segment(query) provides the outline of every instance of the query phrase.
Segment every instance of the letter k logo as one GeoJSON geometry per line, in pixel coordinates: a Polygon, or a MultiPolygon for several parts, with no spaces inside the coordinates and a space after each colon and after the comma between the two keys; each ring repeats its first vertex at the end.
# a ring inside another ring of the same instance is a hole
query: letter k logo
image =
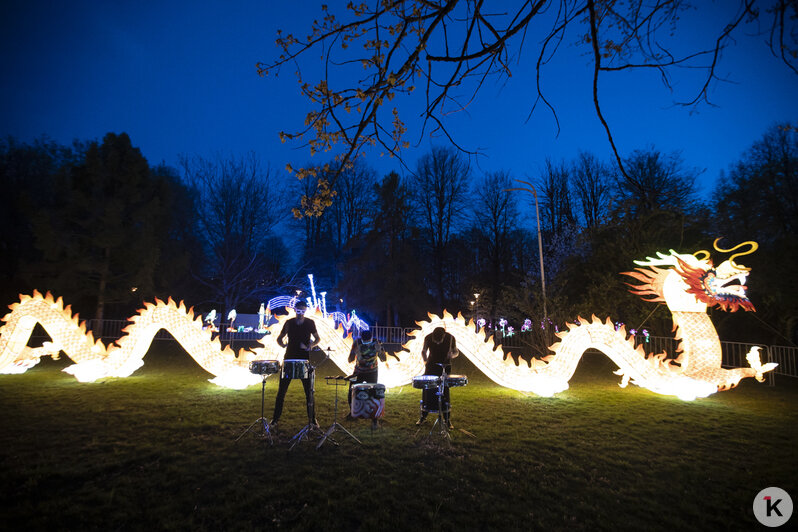
{"type": "Polygon", "coordinates": [[[784,517],[778,507],[779,503],[781,503],[783,499],[777,499],[774,504],[771,496],[766,496],[763,498],[766,502],[766,514],[769,518],[774,512],[780,517],[784,517]]]}
{"type": "Polygon", "coordinates": [[[793,512],[793,501],[788,492],[775,486],[771,486],[760,491],[753,500],[753,514],[759,523],[768,527],[778,527],[783,525],[789,521],[793,512]]]}

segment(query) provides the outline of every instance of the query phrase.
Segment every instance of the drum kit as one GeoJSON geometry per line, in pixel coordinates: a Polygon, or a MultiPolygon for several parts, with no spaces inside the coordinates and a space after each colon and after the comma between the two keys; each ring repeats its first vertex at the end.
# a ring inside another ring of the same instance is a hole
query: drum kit
{"type": "MultiPolygon", "coordinates": [[[[466,375],[460,375],[448,374],[444,365],[441,376],[433,375],[421,375],[413,378],[413,387],[425,391],[434,389],[434,394],[424,394],[420,403],[421,414],[430,413],[437,413],[438,415],[426,437],[431,437],[438,424],[440,428],[439,434],[444,438],[451,441],[451,428],[448,421],[451,410],[451,403],[448,398],[448,388],[463,387],[469,383],[466,375]]],[[[464,433],[473,437],[467,430],[459,429],[464,433]]]]}
{"type": "MultiPolygon", "coordinates": [[[[440,426],[440,435],[446,439],[451,440],[450,427],[447,421],[452,408],[446,392],[449,388],[466,386],[469,382],[466,375],[447,374],[444,368],[441,376],[433,375],[422,375],[414,377],[412,384],[414,388],[424,390],[434,390],[433,399],[429,398],[430,394],[423,395],[420,406],[422,413],[437,413],[438,415],[428,435],[432,435],[436,426],[440,426]]],[[[240,440],[244,435],[257,426],[261,427],[261,437],[269,439],[271,445],[274,442],[269,423],[264,414],[265,398],[265,385],[267,377],[282,372],[282,378],[302,379],[311,378],[311,401],[313,401],[315,389],[315,368],[307,359],[285,359],[282,364],[277,360],[252,360],[249,365],[249,372],[262,376],[261,403],[260,417],[250,424],[235,441],[240,440]]],[[[385,406],[385,385],[380,383],[359,383],[352,386],[352,399],[350,411],[351,418],[372,419],[372,433],[378,421],[384,416],[385,406]]],[[[312,432],[320,432],[319,441],[315,449],[319,449],[327,440],[339,445],[331,436],[335,431],[342,431],[358,443],[363,443],[337,421],[338,399],[338,387],[349,384],[349,378],[341,376],[325,378],[326,384],[335,386],[334,419],[332,425],[322,434],[318,425],[310,422],[291,438],[289,450],[293,449],[303,438],[307,439],[312,432]]],[[[472,433],[459,429],[464,433],[474,437],[472,433]]]]}

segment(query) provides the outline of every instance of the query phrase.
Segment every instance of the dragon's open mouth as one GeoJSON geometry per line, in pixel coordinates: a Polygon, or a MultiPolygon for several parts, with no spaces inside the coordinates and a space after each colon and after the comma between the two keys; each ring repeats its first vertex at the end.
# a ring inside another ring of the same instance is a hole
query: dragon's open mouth
{"type": "Polygon", "coordinates": [[[747,297],[745,296],[746,287],[745,282],[748,274],[739,274],[722,281],[719,279],[715,280],[718,286],[718,293],[731,294],[743,298],[747,297]]]}

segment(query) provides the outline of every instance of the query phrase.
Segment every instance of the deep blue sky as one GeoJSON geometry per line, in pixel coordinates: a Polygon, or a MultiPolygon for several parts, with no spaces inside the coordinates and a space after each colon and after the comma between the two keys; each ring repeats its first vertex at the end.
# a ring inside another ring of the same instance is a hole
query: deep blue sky
{"type": "MultiPolygon", "coordinates": [[[[179,154],[243,153],[253,150],[274,168],[282,170],[288,162],[298,166],[310,160],[308,152],[279,142],[278,132],[300,126],[309,107],[299,94],[292,72],[286,70],[279,78],[256,76],[255,61],[273,59],[278,53],[274,43],[277,27],[304,34],[311,19],[319,15],[316,2],[220,1],[173,2],[168,0],[130,2],[33,0],[25,2],[4,2],[0,10],[0,55],[3,73],[0,88],[0,134],[28,141],[45,134],[64,144],[76,139],[101,139],[106,132],[127,132],[151,164],[163,162],[175,166],[179,154]]],[[[718,72],[731,82],[713,85],[711,96],[717,107],[702,106],[695,112],[671,105],[674,100],[691,99],[698,87],[689,77],[675,78],[675,94],[668,93],[654,73],[602,79],[601,92],[607,117],[623,154],[652,144],[664,151],[680,150],[687,165],[707,169],[701,178],[705,196],[721,170],[729,167],[773,122],[798,120],[798,78],[772,57],[763,37],[743,37],[724,55],[718,72]]],[[[558,110],[562,129],[558,138],[551,114],[542,107],[525,123],[533,98],[533,76],[520,64],[508,84],[486,86],[477,105],[449,123],[463,145],[485,151],[478,165],[481,170],[507,169],[519,178],[535,178],[547,157],[572,159],[580,149],[589,150],[609,161],[609,146],[592,108],[589,61],[566,44],[555,62],[544,71],[544,87],[558,110]]],[[[696,16],[690,35],[701,37],[703,28],[724,23],[713,6],[696,16]]],[[[367,160],[382,174],[399,168],[395,161],[372,154],[367,160]]],[[[406,153],[410,165],[430,147],[430,139],[422,139],[420,146],[406,153]]],[[[416,125],[410,122],[409,141],[418,141],[416,125]]],[[[412,110],[401,108],[406,119],[412,110]]]]}

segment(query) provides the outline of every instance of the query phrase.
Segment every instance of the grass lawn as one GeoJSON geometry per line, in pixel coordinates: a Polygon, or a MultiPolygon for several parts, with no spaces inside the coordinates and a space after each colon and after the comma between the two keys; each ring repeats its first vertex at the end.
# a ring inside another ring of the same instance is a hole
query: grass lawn
{"type": "MultiPolygon", "coordinates": [[[[337,432],[338,446],[328,443],[317,451],[314,442],[303,442],[289,452],[288,441],[306,422],[302,384],[291,383],[277,441],[273,447],[253,433],[234,441],[260,414],[260,385],[236,392],[209,384],[207,375],[175,342],[155,341],[142,366],[132,377],[83,385],[60,370],[71,362],[48,360],[22,375],[0,375],[0,503],[4,528],[95,530],[247,530],[251,529],[370,530],[761,530],[752,514],[753,497],[763,488],[778,485],[798,501],[798,382],[778,378],[776,388],[747,379],[736,389],[689,403],[634,387],[619,389],[612,362],[603,355],[586,355],[566,391],[553,398],[531,397],[493,384],[461,356],[455,363],[454,372],[469,375],[469,386],[452,389],[453,424],[474,434],[474,439],[455,429],[452,444],[415,436],[420,392],[411,386],[389,391],[383,426],[372,433],[369,421],[342,422],[364,443],[360,445],[337,432]]],[[[316,387],[317,416],[324,429],[332,423],[334,391],[321,377],[341,373],[328,361],[318,368],[316,387]]],[[[266,413],[270,417],[278,379],[270,377],[266,387],[266,413]]]]}

